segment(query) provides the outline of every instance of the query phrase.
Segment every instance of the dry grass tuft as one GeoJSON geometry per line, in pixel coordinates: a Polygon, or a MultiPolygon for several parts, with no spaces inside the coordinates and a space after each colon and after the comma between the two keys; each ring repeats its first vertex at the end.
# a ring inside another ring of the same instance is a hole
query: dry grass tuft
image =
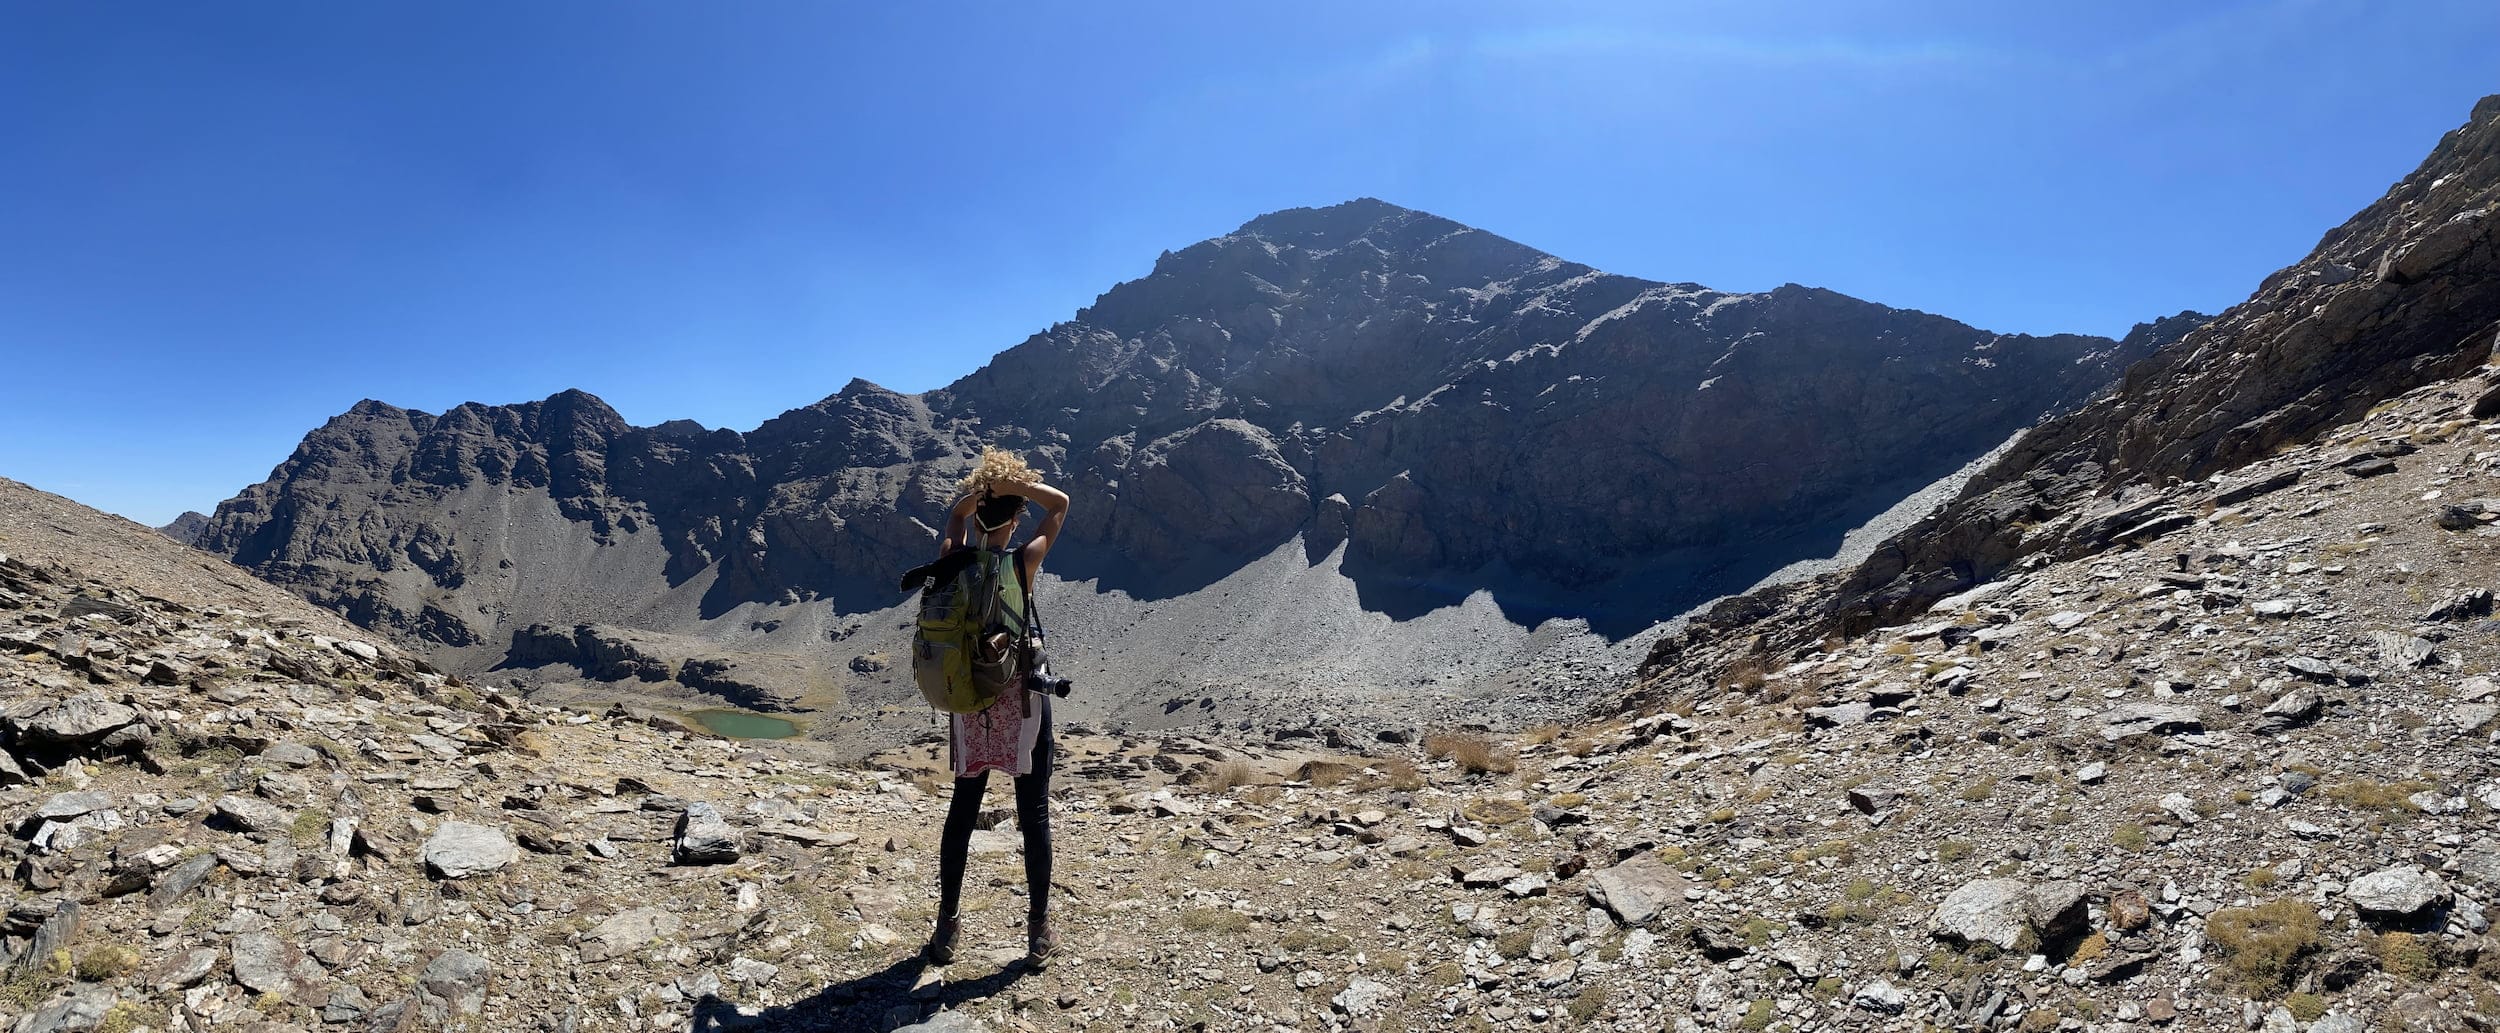
{"type": "Polygon", "coordinates": [[[1383,788],[1410,792],[1423,788],[1426,782],[1418,767],[1410,760],[1394,757],[1377,762],[1354,778],[1352,788],[1357,792],[1369,792],[1383,788]]]}
{"type": "Polygon", "coordinates": [[[2430,947],[2420,936],[2407,932],[2388,932],[2377,937],[2374,946],[2382,971],[2400,981],[2411,982],[2427,982],[2438,974],[2441,968],[2430,947]]]}
{"type": "Polygon", "coordinates": [[[2320,947],[2319,916],[2315,909],[2299,899],[2285,898],[2252,907],[2216,910],[2208,919],[2208,936],[2223,955],[2224,969],[2249,996],[2271,996],[2289,987],[2301,961],[2320,947]]]}
{"type": "Polygon", "coordinates": [[[1512,824],[1526,819],[1530,814],[1530,808],[1524,802],[1498,797],[1482,797],[1470,801],[1462,807],[1462,815],[1472,821],[1489,826],[1500,826],[1512,824]]]}
{"type": "Polygon", "coordinates": [[[1295,777],[1296,781],[1304,781],[1315,787],[1326,787],[1338,785],[1356,776],[1363,769],[1361,764],[1341,759],[1317,759],[1306,762],[1296,769],[1295,777]]]}
{"type": "Polygon", "coordinates": [[[1197,785],[1204,792],[1211,795],[1227,794],[1237,788],[1251,784],[1255,778],[1255,772],[1247,762],[1234,760],[1212,766],[1197,773],[1197,785]]]}
{"type": "Polygon", "coordinates": [[[1427,737],[1424,744],[1428,755],[1436,759],[1450,759],[1468,774],[1511,773],[1517,769],[1518,761],[1516,754],[1498,750],[1487,740],[1478,736],[1450,733],[1443,733],[1427,737]]]}
{"type": "Polygon", "coordinates": [[[2325,794],[2328,798],[2356,810],[2378,811],[2393,816],[2409,815],[2419,810],[2410,801],[2410,796],[2436,788],[2431,783],[2420,781],[2385,783],[2366,780],[2353,780],[2328,787],[2325,794]]]}
{"type": "Polygon", "coordinates": [[[1201,908],[1185,911],[1181,917],[1183,927],[1191,932],[1237,934],[1248,931],[1253,923],[1251,917],[1229,909],[1211,908],[1201,908]]]}

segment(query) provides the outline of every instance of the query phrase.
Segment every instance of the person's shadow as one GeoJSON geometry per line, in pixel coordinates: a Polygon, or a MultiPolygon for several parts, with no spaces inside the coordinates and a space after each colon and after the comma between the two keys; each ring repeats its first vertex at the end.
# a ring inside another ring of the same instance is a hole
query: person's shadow
{"type": "MultiPolygon", "coordinates": [[[[754,1016],[741,1014],[734,1005],[715,996],[702,997],[694,1007],[692,1030],[702,1033],[880,1033],[927,1020],[939,1012],[1000,993],[1028,972],[1027,964],[1019,959],[981,977],[960,981],[949,979],[914,994],[913,985],[925,965],[917,956],[905,956],[882,970],[826,987],[802,1000],[769,1008],[754,1016]]],[[[961,960],[953,968],[959,970],[974,967],[961,960]]]]}

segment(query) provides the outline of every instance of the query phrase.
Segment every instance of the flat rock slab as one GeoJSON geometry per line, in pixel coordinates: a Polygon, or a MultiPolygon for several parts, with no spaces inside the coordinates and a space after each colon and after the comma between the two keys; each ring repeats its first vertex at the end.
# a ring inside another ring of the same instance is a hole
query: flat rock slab
{"type": "Polygon", "coordinates": [[[1018,834],[1001,830],[990,829],[986,830],[976,830],[970,835],[968,851],[973,855],[1002,855],[1016,853],[1021,849],[1022,839],[1018,834]]]}
{"type": "Polygon", "coordinates": [[[90,692],[71,697],[44,710],[23,722],[20,727],[27,736],[37,740],[61,743],[80,743],[101,737],[138,720],[138,713],[130,707],[107,699],[100,694],[90,692]]]}
{"type": "Polygon", "coordinates": [[[256,798],[232,795],[218,797],[213,805],[216,815],[234,827],[251,834],[266,835],[288,829],[293,820],[290,814],[276,805],[256,798]]]}
{"type": "Polygon", "coordinates": [[[672,941],[683,931],[684,923],[679,915],[657,908],[641,908],[618,913],[603,920],[590,931],[583,944],[582,952],[585,962],[599,963],[630,954],[651,943],[672,941]]]}
{"type": "Polygon", "coordinates": [[[500,870],[518,859],[519,851],[517,844],[499,829],[458,821],[447,821],[423,844],[422,855],[427,869],[437,877],[447,879],[463,879],[500,870]]]}
{"type": "Polygon", "coordinates": [[[1611,912],[1620,922],[1630,926],[1646,925],[1683,898],[1687,884],[1682,876],[1650,854],[1642,854],[1590,875],[1586,890],[1589,900],[1611,912]]]}
{"type": "Polygon", "coordinates": [[[66,792],[51,797],[38,807],[33,816],[38,819],[65,819],[74,818],[113,806],[113,797],[110,793],[90,790],[66,792]]]}
{"type": "Polygon", "coordinates": [[[991,1033],[991,1027],[961,1011],[946,1011],[922,1022],[896,1028],[892,1033],[991,1033]]]}
{"type": "Polygon", "coordinates": [[[2202,719],[2194,707],[2180,705],[2138,702],[2122,704],[2104,711],[2098,717],[2099,733],[2104,740],[2114,742],[2146,734],[2191,734],[2203,731],[2202,719]]]}
{"type": "Polygon", "coordinates": [[[2404,633],[2388,631],[2371,632],[2372,642],[2383,664],[2398,669],[2407,669],[2429,665],[2435,658],[2435,645],[2426,639],[2404,633]]]}

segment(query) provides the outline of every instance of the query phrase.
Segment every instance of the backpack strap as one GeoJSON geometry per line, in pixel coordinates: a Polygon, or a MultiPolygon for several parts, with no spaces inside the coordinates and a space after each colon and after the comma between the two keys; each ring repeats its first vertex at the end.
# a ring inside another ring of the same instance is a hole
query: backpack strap
{"type": "Polygon", "coordinates": [[[1023,562],[1026,547],[1020,546],[1009,555],[1024,604],[1023,620],[1025,645],[1026,651],[1030,653],[1030,643],[1039,621],[1037,612],[1035,595],[1032,584],[1028,581],[1023,562]]]}

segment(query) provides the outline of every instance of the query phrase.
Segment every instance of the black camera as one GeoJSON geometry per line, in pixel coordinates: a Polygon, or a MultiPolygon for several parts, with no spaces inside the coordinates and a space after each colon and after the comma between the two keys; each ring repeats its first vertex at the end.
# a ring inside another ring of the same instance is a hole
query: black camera
{"type": "Polygon", "coordinates": [[[1068,698],[1072,689],[1071,679],[1056,676],[1052,673],[1047,657],[1036,651],[1034,657],[1036,661],[1024,677],[1025,687],[1030,691],[1049,694],[1059,698],[1068,698]]]}
{"type": "Polygon", "coordinates": [[[1070,679],[1054,676],[1045,672],[1036,672],[1026,676],[1026,687],[1031,691],[1048,693],[1059,698],[1067,698],[1072,690],[1072,683],[1070,679]]]}

